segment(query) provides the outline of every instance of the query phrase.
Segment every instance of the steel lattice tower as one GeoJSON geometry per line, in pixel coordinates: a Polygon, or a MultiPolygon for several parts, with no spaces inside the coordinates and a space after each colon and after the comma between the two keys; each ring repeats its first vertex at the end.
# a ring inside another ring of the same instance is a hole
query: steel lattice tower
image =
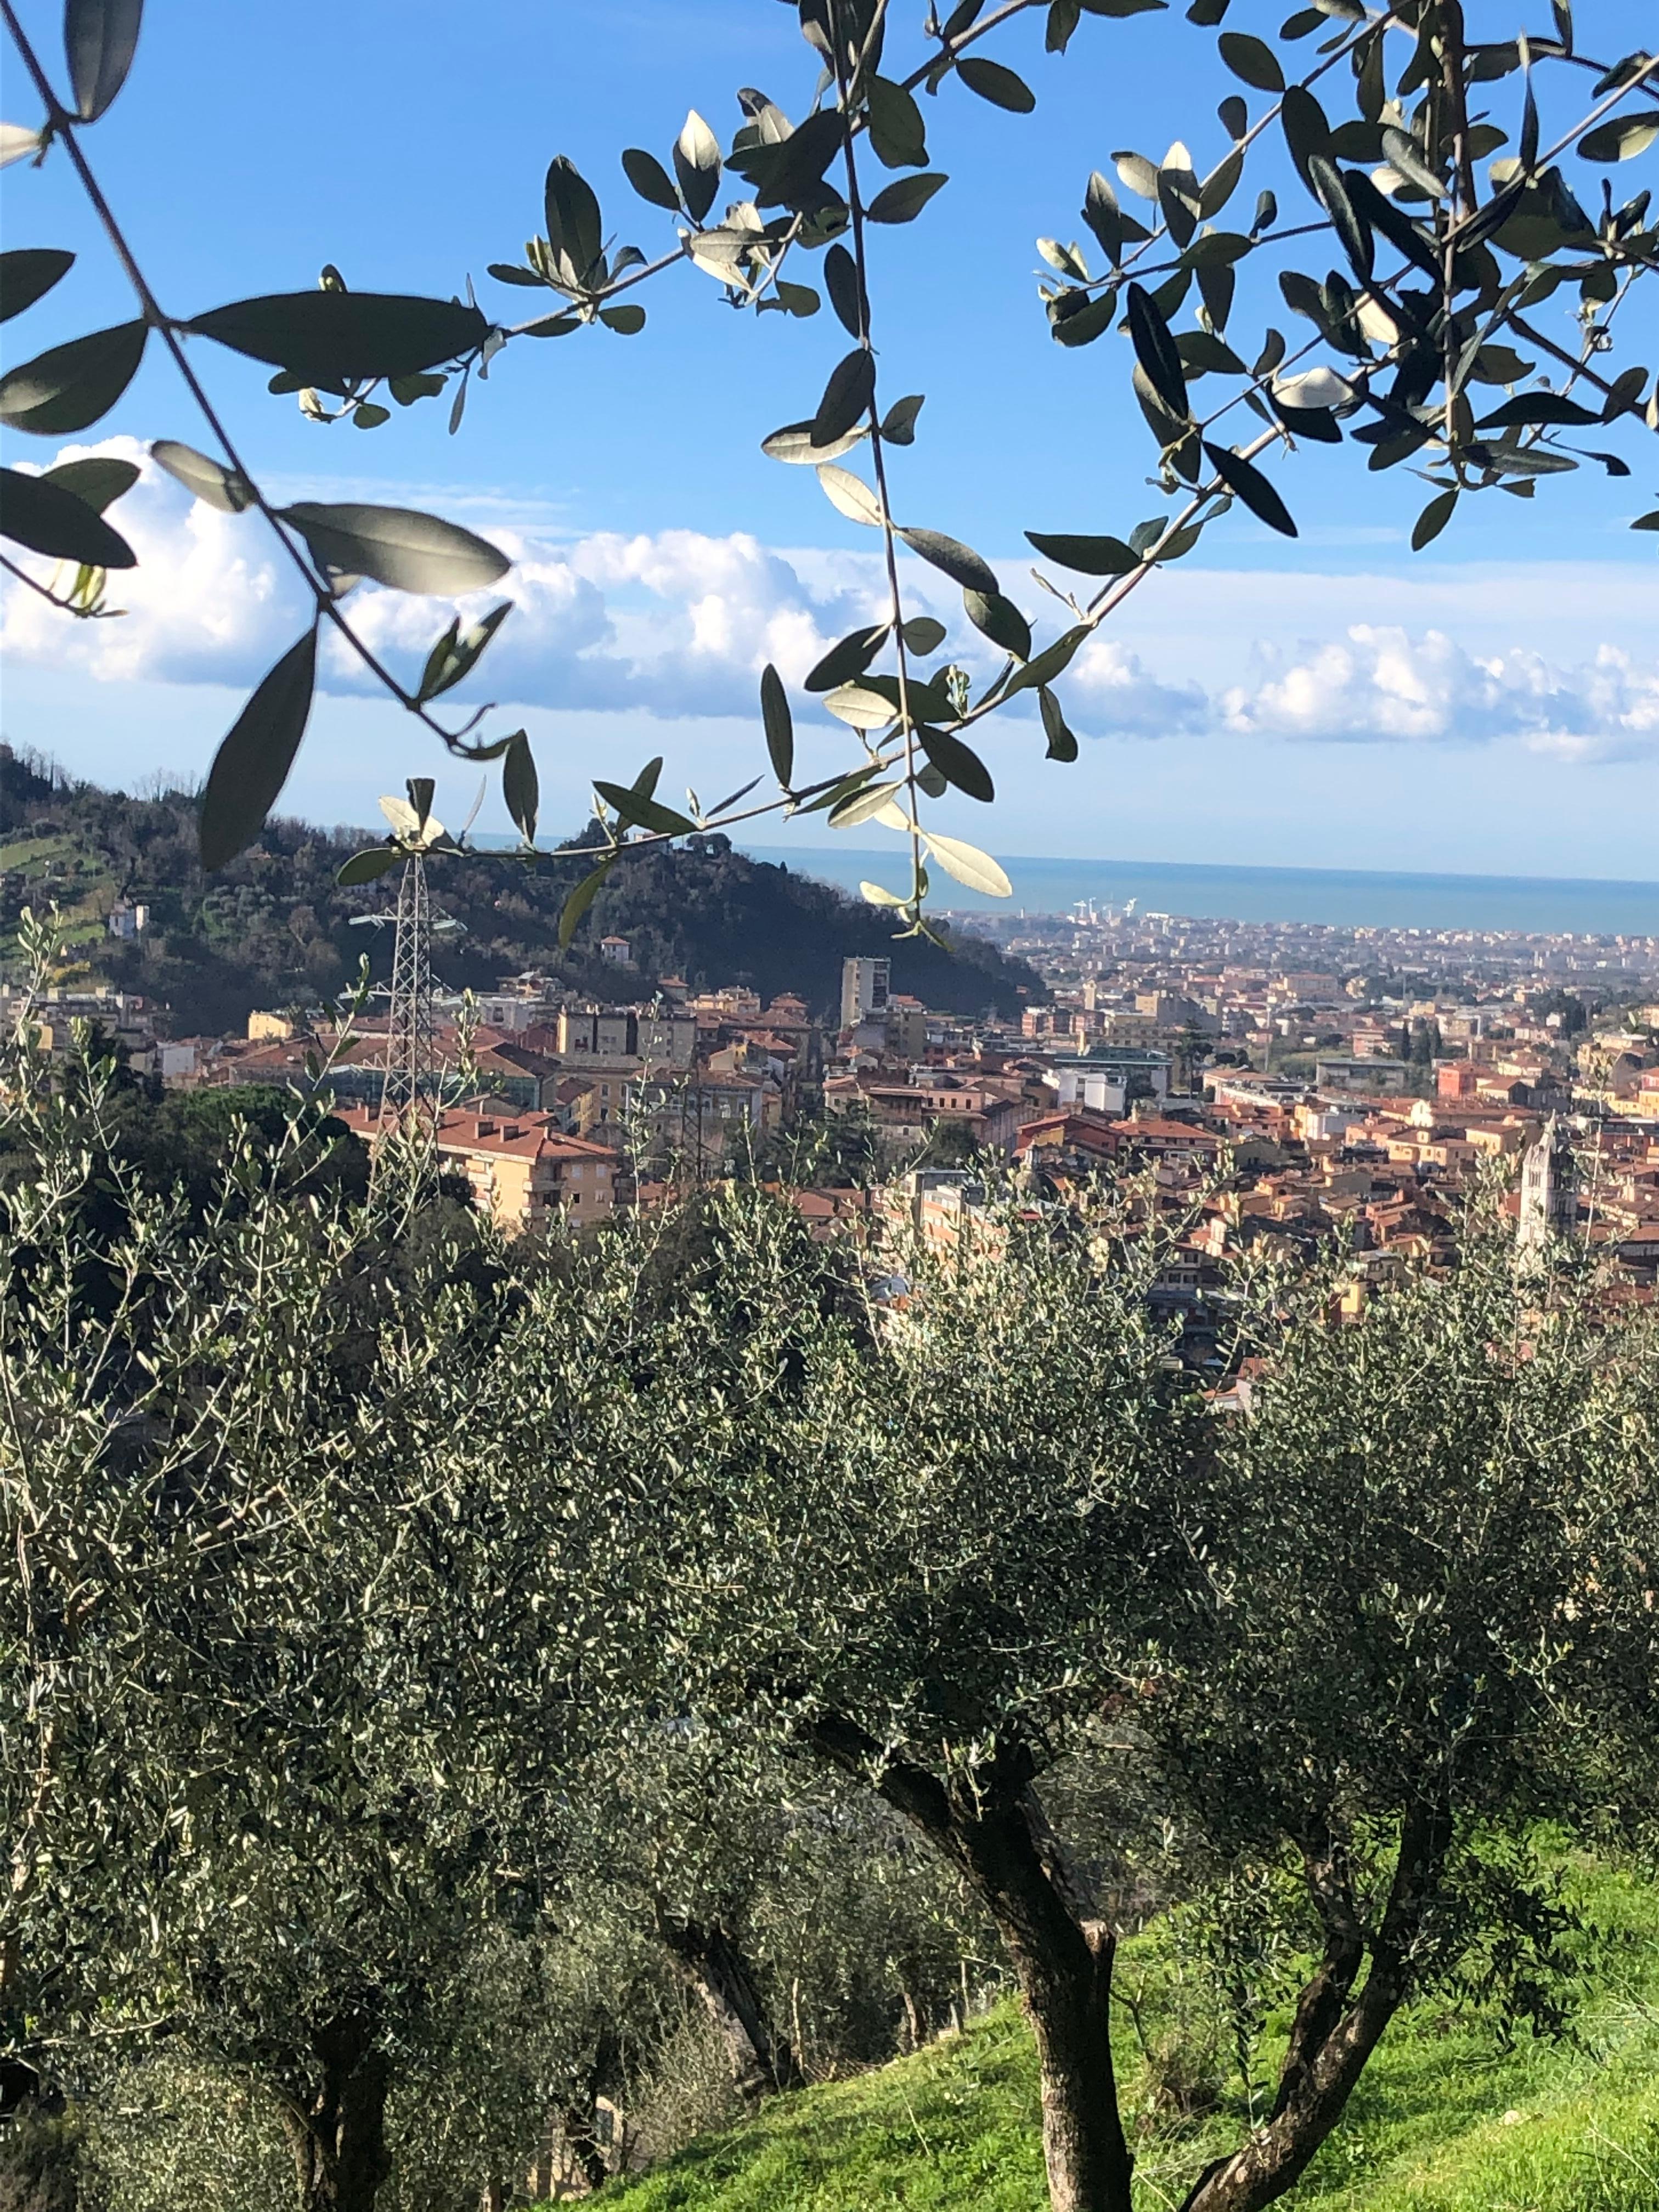
{"type": "Polygon", "coordinates": [[[422,854],[415,853],[406,860],[400,881],[397,909],[381,1108],[383,1120],[416,1104],[429,1089],[434,1061],[434,1031],[430,947],[430,910],[422,854]]]}

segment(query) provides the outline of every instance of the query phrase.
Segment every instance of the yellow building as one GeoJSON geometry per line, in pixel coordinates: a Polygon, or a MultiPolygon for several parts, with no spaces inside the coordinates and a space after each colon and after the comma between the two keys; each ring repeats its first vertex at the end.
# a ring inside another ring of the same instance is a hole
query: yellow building
{"type": "MultiPolygon", "coordinates": [[[[439,1115],[434,1130],[435,1150],[447,1169],[465,1174],[480,1211],[488,1212],[501,1228],[515,1233],[562,1217],[574,1228],[602,1221],[615,1211],[617,1155],[611,1148],[562,1133],[552,1116],[538,1113],[501,1116],[453,1109],[439,1115]]],[[[364,1106],[337,1109],[337,1119],[374,1144],[380,1133],[379,1116],[364,1106]]]]}

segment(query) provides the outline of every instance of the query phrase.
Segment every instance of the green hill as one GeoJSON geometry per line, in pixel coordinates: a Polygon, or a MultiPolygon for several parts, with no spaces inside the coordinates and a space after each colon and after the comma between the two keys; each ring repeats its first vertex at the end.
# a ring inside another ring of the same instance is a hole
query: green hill
{"type": "MultiPolygon", "coordinates": [[[[1590,1923],[1581,1961],[1588,1995],[1570,2042],[1504,2041],[1491,2024],[1428,2001],[1397,2024],[1369,2069],[1342,2124],[1287,2203],[1304,2212],[1655,2212],[1659,2206],[1659,1893],[1620,1875],[1583,1878],[1580,1899],[1590,1923]]],[[[1006,2002],[967,2031],[874,2072],[774,2100],[744,2127],[701,2140],[642,2179],[606,2190],[599,2202],[629,2212],[1045,2212],[1035,2066],[1029,2036],[1014,2005],[1006,2002]]],[[[1138,2120],[1139,2212],[1171,2212],[1207,2158],[1237,2140],[1243,2120],[1236,2103],[1206,2117],[1172,2120],[1162,2069],[1149,2067],[1125,2021],[1119,2060],[1138,2120]]],[[[1120,1972],[1146,1996],[1168,1988],[1156,1932],[1125,1946],[1120,1972]]]]}
{"type": "MultiPolygon", "coordinates": [[[[386,883],[342,891],[333,879],[343,860],[377,833],[273,820],[258,845],[221,873],[204,879],[196,855],[197,801],[181,792],[144,799],[70,782],[0,746],[0,963],[3,963],[22,905],[59,902],[73,946],[94,977],[170,1003],[179,1035],[240,1029],[250,1008],[316,1001],[346,988],[365,950],[383,967],[390,956],[384,933],[350,927],[352,915],[387,910],[394,899],[386,883]],[[149,904],[150,925],[142,939],[125,945],[107,937],[107,911],[122,896],[149,904]]],[[[843,957],[889,955],[894,987],[943,1012],[1012,1013],[1047,995],[1034,970],[969,935],[951,953],[921,940],[895,941],[890,922],[870,908],[787,866],[757,862],[715,835],[671,848],[649,847],[612,872],[568,955],[557,949],[559,913],[586,864],[548,857],[530,866],[504,853],[471,853],[433,865],[434,896],[465,929],[441,949],[440,981],[453,988],[490,988],[501,975],[532,967],[550,970],[579,991],[614,995],[618,974],[597,958],[599,939],[611,933],[629,937],[636,964],[629,994],[676,974],[696,988],[745,984],[767,998],[793,990],[822,1015],[836,1005],[843,957]]]]}

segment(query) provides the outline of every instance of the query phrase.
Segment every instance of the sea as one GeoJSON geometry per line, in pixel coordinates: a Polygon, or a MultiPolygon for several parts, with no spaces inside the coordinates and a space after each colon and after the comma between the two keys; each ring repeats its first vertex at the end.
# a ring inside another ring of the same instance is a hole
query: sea
{"type": "MultiPolygon", "coordinates": [[[[1649,881],[1211,865],[999,854],[1014,890],[1012,903],[975,893],[936,872],[932,893],[939,908],[1048,915],[1066,914],[1082,901],[1121,911],[1132,898],[1139,912],[1222,920],[1599,936],[1659,936],[1659,882],[1649,881]]],[[[855,893],[862,878],[897,885],[892,852],[799,846],[743,848],[757,860],[784,863],[794,871],[855,893]]]]}

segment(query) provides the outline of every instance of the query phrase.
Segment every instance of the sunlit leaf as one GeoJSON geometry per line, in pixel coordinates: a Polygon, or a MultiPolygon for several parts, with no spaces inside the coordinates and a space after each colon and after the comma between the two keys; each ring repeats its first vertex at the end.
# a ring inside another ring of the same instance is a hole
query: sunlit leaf
{"type": "Polygon", "coordinates": [[[854,473],[832,464],[820,465],[817,476],[827,496],[842,514],[857,523],[879,527],[882,514],[876,493],[854,473]]]}
{"type": "Polygon", "coordinates": [[[0,422],[39,435],[57,435],[87,428],[116,404],[136,374],[143,356],[149,327],[141,319],[81,337],[53,349],[0,376],[0,422]]]}
{"type": "Polygon", "coordinates": [[[969,887],[987,895],[1000,898],[1012,897],[1013,887],[998,861],[969,842],[929,832],[924,842],[929,853],[956,879],[969,887]]]}
{"type": "Polygon", "coordinates": [[[226,513],[241,512],[252,503],[253,493],[246,480],[213,459],[176,441],[160,441],[150,446],[151,456],[162,469],[205,504],[226,513]]]}
{"type": "Polygon", "coordinates": [[[301,533],[319,564],[340,572],[366,577],[393,589],[447,596],[479,588],[498,580],[512,565],[510,559],[486,541],[459,526],[413,511],[354,503],[300,502],[278,511],[281,517],[301,533]]]}

